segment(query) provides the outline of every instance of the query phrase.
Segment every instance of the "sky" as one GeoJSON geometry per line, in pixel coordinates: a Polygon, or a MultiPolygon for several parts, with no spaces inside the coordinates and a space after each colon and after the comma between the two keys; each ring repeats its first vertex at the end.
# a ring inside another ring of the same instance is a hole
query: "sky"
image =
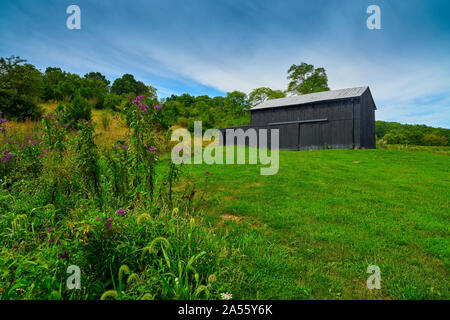
{"type": "Polygon", "coordinates": [[[50,66],[81,75],[91,71],[100,71],[111,81],[127,73],[133,74],[135,78],[157,88],[159,98],[183,93],[214,96],[237,90],[249,93],[252,89],[264,86],[283,90],[287,88],[287,71],[291,65],[306,62],[326,69],[331,90],[369,85],[378,109],[376,115],[377,120],[436,126],[450,128],[450,0],[368,0],[317,0],[313,1],[291,0],[136,0],[130,1],[108,0],[0,0],[0,57],[16,55],[26,59],[43,71],[50,66]],[[68,5],[79,5],[81,12],[81,30],[69,30],[66,25],[68,5]],[[370,15],[366,11],[369,5],[378,5],[381,11],[381,30],[368,30],[366,22],[370,15]]]}

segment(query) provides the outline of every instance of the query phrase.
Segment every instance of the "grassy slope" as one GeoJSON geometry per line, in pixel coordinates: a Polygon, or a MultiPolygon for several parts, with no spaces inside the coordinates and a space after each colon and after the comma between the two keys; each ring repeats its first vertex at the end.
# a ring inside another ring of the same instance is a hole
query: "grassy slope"
{"type": "Polygon", "coordinates": [[[235,282],[235,298],[318,299],[349,298],[365,299],[370,298],[392,299],[449,298],[450,274],[449,156],[437,154],[388,150],[324,150],[300,152],[280,152],[280,169],[277,175],[261,176],[257,165],[190,165],[187,170],[196,181],[203,181],[206,169],[211,173],[207,187],[210,191],[206,203],[207,221],[219,232],[227,235],[226,240],[245,254],[241,262],[246,274],[245,280],[235,282]],[[370,291],[366,288],[367,268],[371,263],[381,267],[381,290],[370,291]]]}

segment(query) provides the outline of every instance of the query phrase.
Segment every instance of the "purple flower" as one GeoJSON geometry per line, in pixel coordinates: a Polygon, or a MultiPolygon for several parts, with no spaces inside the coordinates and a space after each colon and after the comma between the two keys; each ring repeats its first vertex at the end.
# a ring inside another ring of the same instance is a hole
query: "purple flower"
{"type": "Polygon", "coordinates": [[[13,161],[12,160],[13,155],[10,152],[10,150],[4,150],[3,155],[1,158],[1,161],[4,163],[13,161]]]}
{"type": "Polygon", "coordinates": [[[119,116],[114,116],[113,119],[118,120],[119,120],[119,116]]]}
{"type": "Polygon", "coordinates": [[[61,259],[66,259],[68,258],[68,254],[66,250],[63,249],[61,255],[60,253],[58,257],[61,259]]]}
{"type": "Polygon", "coordinates": [[[111,230],[112,228],[112,223],[108,223],[106,226],[107,229],[111,230]]]}
{"type": "Polygon", "coordinates": [[[95,220],[95,221],[99,221],[99,220],[103,221],[103,218],[99,217],[98,216],[95,220]]]}
{"type": "Polygon", "coordinates": [[[154,105],[154,109],[161,110],[162,108],[162,107],[158,105],[154,105]]]}
{"type": "Polygon", "coordinates": [[[38,156],[42,157],[50,151],[47,149],[43,149],[40,155],[38,156]]]}
{"type": "Polygon", "coordinates": [[[123,208],[118,208],[120,209],[116,211],[116,214],[120,214],[118,215],[122,216],[126,213],[125,212],[123,208]]]}
{"type": "Polygon", "coordinates": [[[53,228],[49,227],[48,226],[47,231],[48,233],[52,233],[54,231],[53,228]]]}
{"type": "Polygon", "coordinates": [[[149,148],[148,151],[152,152],[157,150],[159,149],[155,147],[153,146],[149,148]]]}

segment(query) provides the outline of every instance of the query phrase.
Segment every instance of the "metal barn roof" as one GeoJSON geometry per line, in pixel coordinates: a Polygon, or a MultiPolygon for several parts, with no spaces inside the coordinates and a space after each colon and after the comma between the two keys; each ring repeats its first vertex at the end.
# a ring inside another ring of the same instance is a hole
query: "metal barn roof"
{"type": "Polygon", "coordinates": [[[333,90],[302,95],[276,99],[267,100],[251,108],[251,110],[256,110],[261,109],[283,107],[285,106],[305,104],[322,101],[334,100],[350,98],[359,97],[370,87],[364,85],[363,87],[349,88],[345,89],[333,90]]]}

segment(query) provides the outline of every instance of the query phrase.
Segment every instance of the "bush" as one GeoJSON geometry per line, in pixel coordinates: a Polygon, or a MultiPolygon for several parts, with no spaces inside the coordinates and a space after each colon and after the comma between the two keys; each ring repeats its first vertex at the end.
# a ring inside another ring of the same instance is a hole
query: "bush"
{"type": "Polygon", "coordinates": [[[440,136],[439,136],[432,134],[428,134],[423,137],[423,139],[424,145],[431,146],[447,146],[448,143],[447,138],[440,136]]]}
{"type": "Polygon", "coordinates": [[[110,109],[114,111],[118,111],[120,108],[120,104],[121,106],[122,99],[120,96],[113,93],[109,93],[111,94],[106,95],[104,102],[104,108],[106,108],[110,109]]]}
{"type": "Polygon", "coordinates": [[[41,115],[42,111],[38,104],[41,97],[43,85],[42,79],[42,75],[32,64],[23,64],[27,61],[13,56],[9,58],[0,58],[0,107],[7,117],[22,119],[29,118],[36,119],[41,115]]]}
{"type": "Polygon", "coordinates": [[[65,121],[72,123],[76,122],[80,120],[91,120],[91,106],[86,99],[83,99],[78,93],[73,99],[71,103],[67,104],[65,110],[65,121]]]}

